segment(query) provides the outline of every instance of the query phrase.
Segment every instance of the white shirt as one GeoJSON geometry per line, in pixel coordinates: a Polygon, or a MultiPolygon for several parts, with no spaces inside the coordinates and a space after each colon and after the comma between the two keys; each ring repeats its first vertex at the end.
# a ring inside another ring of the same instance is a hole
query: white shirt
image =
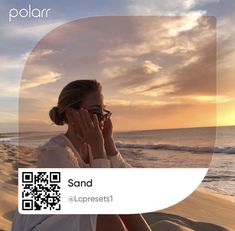
{"type": "Polygon", "coordinates": [[[114,156],[110,156],[107,152],[108,159],[93,159],[91,149],[88,144],[89,160],[89,164],[85,163],[76,149],[68,138],[64,134],[60,134],[50,139],[45,145],[44,145],[37,150],[38,154],[38,160],[37,167],[60,168],[95,168],[114,168],[131,167],[123,158],[119,152],[114,156]]]}

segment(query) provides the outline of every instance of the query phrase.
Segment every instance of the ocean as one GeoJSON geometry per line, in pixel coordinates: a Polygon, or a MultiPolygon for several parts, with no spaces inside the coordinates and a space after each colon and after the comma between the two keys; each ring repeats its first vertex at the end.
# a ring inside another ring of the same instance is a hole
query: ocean
{"type": "MultiPolygon", "coordinates": [[[[225,195],[235,196],[235,141],[234,137],[235,133],[235,126],[225,126],[223,127],[187,128],[175,129],[153,130],[143,131],[115,132],[114,137],[117,147],[127,161],[134,167],[187,167],[210,167],[208,172],[202,183],[202,186],[210,190],[212,190],[225,195]]],[[[60,133],[61,132],[26,132],[28,133],[23,133],[18,137],[18,133],[4,133],[0,134],[0,143],[19,144],[30,147],[37,147],[44,144],[46,142],[52,137],[60,133]]]]}

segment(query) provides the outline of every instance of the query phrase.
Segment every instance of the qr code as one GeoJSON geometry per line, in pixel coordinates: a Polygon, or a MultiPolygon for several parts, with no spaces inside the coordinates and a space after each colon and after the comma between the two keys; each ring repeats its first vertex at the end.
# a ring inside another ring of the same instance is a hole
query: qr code
{"type": "Polygon", "coordinates": [[[61,196],[60,191],[61,187],[60,182],[61,184],[61,180],[60,172],[22,172],[22,210],[61,210],[61,196]]]}

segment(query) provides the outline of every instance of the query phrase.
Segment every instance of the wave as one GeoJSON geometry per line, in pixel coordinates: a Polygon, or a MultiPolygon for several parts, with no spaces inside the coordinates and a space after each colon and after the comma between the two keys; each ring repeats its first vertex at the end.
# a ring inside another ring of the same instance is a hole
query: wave
{"type": "Polygon", "coordinates": [[[193,153],[218,153],[235,154],[235,147],[208,147],[190,146],[181,146],[166,144],[139,144],[125,143],[118,141],[119,142],[115,142],[118,148],[126,148],[141,149],[145,149],[164,150],[183,151],[185,151],[193,153]]]}
{"type": "MultiPolygon", "coordinates": [[[[145,144],[127,143],[119,141],[115,142],[118,148],[122,148],[141,149],[162,150],[182,151],[194,153],[216,153],[235,154],[235,147],[233,146],[229,146],[223,147],[215,146],[181,146],[169,144],[145,144]]],[[[15,136],[3,136],[1,137],[0,138],[0,144],[1,142],[6,143],[4,142],[11,143],[15,143],[17,142],[19,137],[15,136]]],[[[42,137],[32,137],[32,136],[28,138],[31,140],[37,140],[42,141],[42,137]]]]}
{"type": "Polygon", "coordinates": [[[0,140],[0,142],[9,142],[13,140],[17,139],[17,137],[1,137],[0,140]]]}

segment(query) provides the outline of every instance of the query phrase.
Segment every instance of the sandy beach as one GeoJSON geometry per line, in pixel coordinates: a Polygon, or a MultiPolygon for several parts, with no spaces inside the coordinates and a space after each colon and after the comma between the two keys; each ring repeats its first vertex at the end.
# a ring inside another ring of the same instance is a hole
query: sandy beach
{"type": "Polygon", "coordinates": [[[235,202],[230,198],[226,196],[218,195],[216,193],[208,192],[200,187],[187,198],[178,204],[159,212],[155,212],[150,214],[146,214],[145,217],[151,225],[153,231],[163,231],[167,230],[171,231],[192,231],[190,230],[199,231],[216,231],[235,230],[235,202]]]}
{"type": "Polygon", "coordinates": [[[35,161],[31,154],[32,153],[32,149],[24,147],[20,148],[18,146],[14,145],[0,143],[0,201],[0,229],[5,231],[10,230],[12,218],[13,218],[14,212],[17,206],[17,196],[18,174],[17,170],[18,168],[18,162],[23,167],[29,167],[34,165],[35,161]],[[19,162],[17,157],[20,150],[24,155],[20,156],[22,157],[19,162]]]}
{"type": "MultiPolygon", "coordinates": [[[[207,191],[200,187],[187,198],[178,204],[166,209],[162,211],[154,212],[144,215],[153,230],[160,231],[218,231],[235,230],[235,201],[228,197],[207,191]]],[[[17,204],[17,153],[19,148],[17,146],[9,144],[0,143],[0,201],[0,230],[9,231],[11,227],[11,223],[17,204]]],[[[22,167],[29,167],[34,165],[35,160],[31,155],[32,148],[20,147],[22,154],[19,162],[22,167]]]]}

